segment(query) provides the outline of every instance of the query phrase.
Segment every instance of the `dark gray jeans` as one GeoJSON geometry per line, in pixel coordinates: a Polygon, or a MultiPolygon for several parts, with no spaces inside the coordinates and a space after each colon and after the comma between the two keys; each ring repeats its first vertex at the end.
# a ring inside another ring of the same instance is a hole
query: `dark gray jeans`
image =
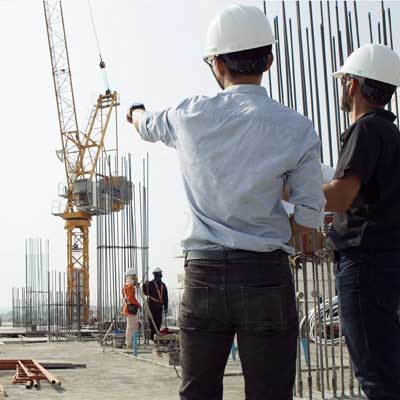
{"type": "Polygon", "coordinates": [[[366,396],[371,400],[400,400],[400,394],[400,251],[383,253],[366,253],[356,248],[336,254],[335,271],[343,331],[356,375],[366,396]]]}
{"type": "Polygon", "coordinates": [[[296,343],[298,332],[298,320],[295,301],[295,293],[287,256],[282,250],[269,253],[254,253],[255,256],[227,261],[193,260],[185,263],[185,288],[182,300],[180,319],[180,335],[181,341],[183,378],[180,394],[180,400],[219,400],[223,398],[223,375],[235,334],[237,334],[238,349],[245,381],[246,400],[288,400],[292,398],[292,389],[295,377],[296,343]]]}

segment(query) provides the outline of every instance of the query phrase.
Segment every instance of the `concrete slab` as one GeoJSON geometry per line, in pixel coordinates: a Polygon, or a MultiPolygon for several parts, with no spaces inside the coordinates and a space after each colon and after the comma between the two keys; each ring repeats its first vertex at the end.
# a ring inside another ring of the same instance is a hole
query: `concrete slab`
{"type": "MultiPolygon", "coordinates": [[[[129,354],[124,356],[108,348],[104,355],[101,347],[96,343],[92,342],[76,343],[52,343],[45,343],[27,344],[23,346],[1,346],[0,358],[33,358],[50,362],[62,362],[83,363],[87,364],[87,369],[63,370],[52,370],[53,374],[62,381],[62,386],[57,390],[46,383],[42,383],[41,390],[27,390],[22,386],[13,385],[9,383],[12,376],[12,371],[0,371],[0,382],[8,393],[10,399],[27,400],[31,399],[66,400],[94,400],[132,398],[143,400],[177,400],[180,381],[173,368],[156,365],[151,362],[152,353],[142,354],[141,357],[149,357],[148,363],[129,354]]],[[[243,376],[231,375],[225,377],[224,399],[237,400],[244,398],[243,376]]]]}

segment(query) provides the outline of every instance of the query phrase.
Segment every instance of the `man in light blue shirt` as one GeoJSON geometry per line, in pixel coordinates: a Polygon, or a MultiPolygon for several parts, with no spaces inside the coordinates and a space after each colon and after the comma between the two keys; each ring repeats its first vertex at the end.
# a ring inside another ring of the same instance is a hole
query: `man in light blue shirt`
{"type": "Polygon", "coordinates": [[[152,142],[160,141],[177,150],[185,189],[191,214],[191,221],[182,242],[185,253],[185,290],[183,295],[180,319],[183,377],[180,398],[184,400],[222,399],[222,378],[228,355],[236,333],[245,381],[246,399],[290,400],[295,376],[296,342],[298,327],[294,290],[287,255],[294,252],[289,243],[291,236],[319,227],[323,220],[324,197],[322,191],[322,178],[319,157],[320,143],[310,120],[270,99],[264,87],[260,86],[263,72],[267,71],[273,62],[272,45],[275,41],[268,21],[259,8],[248,6],[232,6],[218,14],[211,24],[208,33],[205,59],[223,91],[211,98],[199,96],[186,99],[176,107],[159,112],[147,112],[140,104],[131,108],[127,116],[144,140],[152,142]],[[289,200],[294,206],[293,216],[289,219],[281,200],[285,184],[290,188],[289,200]]]}

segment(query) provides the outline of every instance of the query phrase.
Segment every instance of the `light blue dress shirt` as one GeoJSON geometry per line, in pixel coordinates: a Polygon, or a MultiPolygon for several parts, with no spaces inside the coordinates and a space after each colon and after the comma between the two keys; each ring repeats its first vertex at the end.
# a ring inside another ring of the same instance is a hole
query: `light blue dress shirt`
{"type": "Polygon", "coordinates": [[[300,225],[316,228],[322,224],[325,200],[322,190],[322,177],[319,159],[320,143],[309,119],[269,98],[265,88],[255,85],[233,85],[213,97],[196,96],[186,99],[176,107],[159,112],[144,112],[139,120],[139,133],[144,140],[151,142],[161,141],[177,150],[191,217],[182,244],[184,250],[241,249],[262,252],[267,252],[280,249],[292,254],[293,250],[288,244],[291,234],[290,222],[281,200],[285,182],[290,186],[290,201],[294,206],[294,219],[300,225]]]}

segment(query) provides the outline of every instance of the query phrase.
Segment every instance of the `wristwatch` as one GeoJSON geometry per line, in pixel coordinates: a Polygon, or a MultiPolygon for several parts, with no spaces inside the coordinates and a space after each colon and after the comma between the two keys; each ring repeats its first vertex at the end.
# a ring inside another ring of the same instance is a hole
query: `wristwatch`
{"type": "Polygon", "coordinates": [[[145,109],[145,107],[143,103],[132,103],[130,107],[130,115],[132,116],[133,111],[137,110],[138,109],[146,110],[145,109]]]}

